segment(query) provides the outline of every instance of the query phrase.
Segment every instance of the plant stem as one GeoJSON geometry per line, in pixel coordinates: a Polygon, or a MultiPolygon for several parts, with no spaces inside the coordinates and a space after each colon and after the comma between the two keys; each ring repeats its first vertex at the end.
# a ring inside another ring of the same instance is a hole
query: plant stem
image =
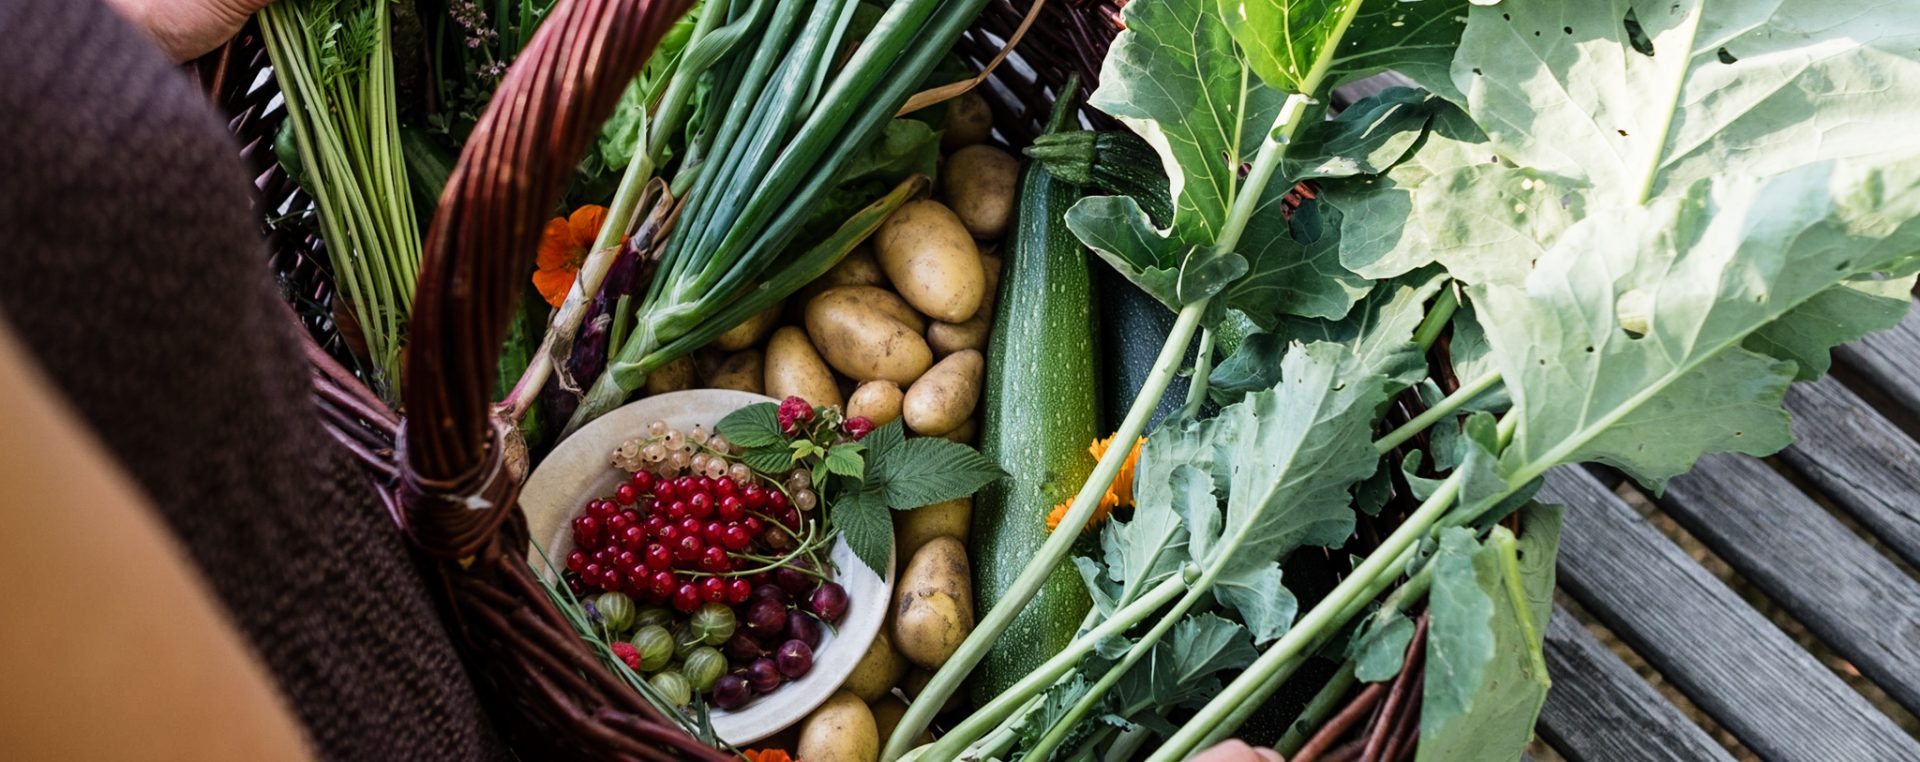
{"type": "Polygon", "coordinates": [[[1383,454],[1392,450],[1449,415],[1455,414],[1460,408],[1501,381],[1501,374],[1497,371],[1490,371],[1470,381],[1432,407],[1375,441],[1376,450],[1383,454]]]}
{"type": "MultiPolygon", "coordinates": [[[[1120,633],[1142,621],[1187,588],[1188,575],[1182,574],[1168,577],[1132,604],[1115,612],[1103,623],[1077,638],[1047,661],[978,709],[937,741],[919,751],[920,758],[952,760],[974,740],[992,732],[1003,722],[1014,716],[1017,710],[1044,692],[1071,669],[1101,640],[1120,633]]],[[[895,729],[881,760],[899,760],[907,744],[924,730],[924,724],[903,736],[900,731],[919,708],[923,716],[930,716],[944,701],[944,696],[930,694],[931,682],[917,697],[895,729]]]]}
{"type": "Polygon", "coordinates": [[[1190,379],[1186,403],[1180,413],[1180,417],[1186,419],[1196,418],[1207,397],[1208,380],[1213,364],[1214,337],[1211,330],[1203,329],[1200,335],[1193,374],[1190,379]]]}
{"type": "Polygon", "coordinates": [[[1458,497],[1467,472],[1458,469],[1323,600],[1310,611],[1150,757],[1147,762],[1178,762],[1217,731],[1226,732],[1236,726],[1227,720],[1244,706],[1246,715],[1272,694],[1319,640],[1343,626],[1371,599],[1361,594],[1389,578],[1386,573],[1404,560],[1400,557],[1431,529],[1458,497]]]}
{"type": "Polygon", "coordinates": [[[1349,659],[1329,680],[1302,710],[1273,748],[1284,756],[1290,758],[1307,742],[1312,732],[1341,706],[1340,702],[1356,682],[1353,662],[1349,659]]]}
{"type": "Polygon", "coordinates": [[[1451,283],[1444,287],[1442,292],[1415,331],[1411,340],[1421,348],[1423,353],[1431,349],[1441,332],[1457,311],[1460,304],[1451,283]]]}
{"type": "MultiPolygon", "coordinates": [[[[1051,534],[1006,592],[923,689],[921,697],[902,718],[880,759],[886,762],[898,759],[909,742],[927,728],[935,711],[955,691],[1044,583],[1047,576],[1069,555],[1078,532],[1062,531],[1051,534]]],[[[1196,332],[1209,300],[1202,300],[1183,307],[1163,347],[1113,441],[1128,444],[1138,439],[1180,365],[1186,349],[1196,332]]],[[[1098,503],[1116,477],[1131,447],[1110,447],[1075,498],[1059,526],[1084,527],[1098,503]]]]}

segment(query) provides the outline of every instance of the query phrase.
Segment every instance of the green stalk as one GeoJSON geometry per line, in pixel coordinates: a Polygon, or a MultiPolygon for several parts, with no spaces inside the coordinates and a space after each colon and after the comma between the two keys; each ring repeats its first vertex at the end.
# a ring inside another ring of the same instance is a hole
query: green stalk
{"type": "MultiPolygon", "coordinates": [[[[1067,673],[1102,639],[1121,633],[1148,617],[1187,588],[1187,574],[1168,577],[1127,607],[1115,611],[1109,619],[1076,639],[1039,667],[973,713],[937,741],[917,751],[916,758],[954,760],[972,741],[989,733],[1067,673]]],[[[896,729],[880,759],[897,761],[906,750],[906,746],[924,730],[924,725],[903,736],[899,730],[907,728],[906,719],[920,709],[922,715],[932,715],[944,700],[929,692],[934,687],[931,682],[916,697],[896,729]]]]}
{"type": "Polygon", "coordinates": [[[1291,757],[1310,739],[1309,733],[1318,727],[1330,715],[1341,706],[1341,701],[1356,682],[1353,661],[1347,661],[1310,701],[1290,724],[1287,730],[1273,748],[1285,757],[1291,757]]]}
{"type": "Polygon", "coordinates": [[[1196,419],[1206,400],[1209,377],[1213,366],[1214,338],[1212,331],[1203,329],[1200,335],[1193,374],[1190,378],[1187,399],[1179,415],[1182,419],[1196,419]]]}
{"type": "Polygon", "coordinates": [[[1413,547],[1454,503],[1464,482],[1465,470],[1457,470],[1374,551],[1332,591],[1152,755],[1147,762],[1179,762],[1219,730],[1224,733],[1238,726],[1226,720],[1243,706],[1247,716],[1278,688],[1322,637],[1340,629],[1371,597],[1362,594],[1380,581],[1392,579],[1387,573],[1401,561],[1401,554],[1413,547]]]}
{"type": "Polygon", "coordinates": [[[1389,452],[1434,424],[1450,415],[1456,414],[1458,410],[1478,396],[1501,382],[1502,378],[1498,371],[1491,371],[1471,380],[1430,408],[1375,441],[1376,449],[1383,454],[1389,452]]]}
{"type": "MultiPolygon", "coordinates": [[[[1044,583],[1055,567],[1070,554],[1077,532],[1053,532],[994,607],[921,691],[922,700],[915,703],[903,716],[880,759],[884,762],[897,759],[930,723],[934,713],[959,686],[1044,583]]],[[[1183,307],[1141,390],[1114,437],[1114,442],[1129,443],[1137,440],[1180,365],[1188,343],[1192,340],[1208,302],[1204,299],[1183,307]]],[[[1098,503],[1116,477],[1131,447],[1117,446],[1106,450],[1059,525],[1067,527],[1084,527],[1098,503]]],[[[1002,698],[1025,695],[1017,692],[1030,683],[1025,678],[1002,694],[1002,698]]],[[[962,728],[983,715],[977,711],[962,728]]],[[[1094,631],[1114,623],[1111,618],[1094,631]]],[[[958,727],[949,736],[961,735],[958,727]]],[[[990,725],[974,730],[983,733],[990,725]]]]}
{"type": "Polygon", "coordinates": [[[1452,284],[1444,287],[1442,292],[1415,331],[1411,340],[1421,348],[1423,353],[1430,349],[1437,340],[1438,336],[1457,311],[1460,304],[1452,284]]]}

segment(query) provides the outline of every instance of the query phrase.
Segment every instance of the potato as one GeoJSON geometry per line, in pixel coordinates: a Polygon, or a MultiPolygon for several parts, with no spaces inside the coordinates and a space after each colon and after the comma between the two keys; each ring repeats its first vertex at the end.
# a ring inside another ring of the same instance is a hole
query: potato
{"type": "Polygon", "coordinates": [[[842,399],[831,372],[809,341],[805,332],[798,327],[788,326],[777,329],[770,339],[766,350],[764,374],[764,393],[778,400],[797,395],[815,406],[841,406],[842,399]]]}
{"type": "Polygon", "coordinates": [[[936,436],[956,443],[972,445],[977,438],[979,429],[978,416],[969,418],[956,428],[936,436]]]}
{"type": "Polygon", "coordinates": [[[993,113],[986,99],[978,92],[970,91],[948,102],[947,122],[941,140],[942,151],[949,152],[983,142],[990,136],[993,125],[993,113]]]}
{"type": "Polygon", "coordinates": [[[902,414],[908,429],[923,435],[937,435],[946,433],[958,427],[972,415],[979,399],[984,373],[984,358],[978,350],[964,349],[950,355],[931,368],[908,388],[903,398],[902,414]]]}
{"type": "Polygon", "coordinates": [[[728,352],[733,352],[757,345],[773,330],[784,307],[783,303],[778,302],[753,315],[714,339],[709,346],[728,352]]]}
{"type": "Polygon", "coordinates": [[[1013,215],[1020,169],[1019,161],[1005,151],[989,145],[972,145],[954,152],[947,159],[940,176],[947,203],[974,238],[997,239],[1003,236],[1013,215]]]}
{"type": "Polygon", "coordinates": [[[960,323],[933,322],[927,329],[926,336],[930,348],[936,358],[942,358],[963,350],[985,351],[991,331],[991,324],[987,317],[987,311],[983,309],[970,320],[960,323]]]}
{"type": "Polygon", "coordinates": [[[896,513],[896,552],[903,557],[910,557],[930,540],[940,536],[952,537],[964,543],[968,540],[973,503],[971,497],[964,497],[896,513]]]}
{"type": "Polygon", "coordinates": [[[887,279],[876,260],[870,243],[862,242],[832,268],[798,291],[799,302],[804,304],[823,291],[840,286],[856,285],[883,287],[887,286],[887,279]]]}
{"type": "Polygon", "coordinates": [[[927,325],[926,319],[910,305],[896,294],[883,288],[872,286],[853,285],[835,287],[819,293],[809,304],[831,294],[834,302],[859,303],[907,326],[916,333],[925,332],[927,325]]]}
{"type": "Polygon", "coordinates": [[[840,689],[857,695],[862,701],[873,702],[886,695],[904,676],[910,666],[895,647],[889,634],[883,627],[840,689]]]}
{"type": "Polygon", "coordinates": [[[946,207],[936,201],[920,200],[907,203],[885,221],[873,236],[876,258],[899,294],[920,312],[936,320],[957,323],[971,318],[979,309],[985,289],[984,267],[971,235],[958,217],[946,207]]]}
{"type": "Polygon", "coordinates": [[[982,296],[981,309],[991,320],[996,304],[1001,277],[1003,261],[1001,257],[994,253],[982,251],[981,258],[984,274],[985,291],[982,296]]]}
{"type": "Polygon", "coordinates": [[[902,386],[911,384],[929,369],[932,363],[931,350],[918,332],[890,315],[888,309],[873,306],[873,294],[839,287],[823,293],[807,305],[805,317],[808,336],[833,368],[857,381],[888,380],[902,386]]]}
{"type": "Polygon", "coordinates": [[[931,670],[940,668],[971,632],[975,624],[971,588],[970,566],[964,545],[954,537],[941,536],[928,541],[915,552],[899,581],[894,604],[894,643],[903,655],[916,665],[931,670]]]}
{"type": "Polygon", "coordinates": [[[764,357],[760,349],[746,349],[728,355],[708,374],[706,385],[712,388],[740,390],[759,394],[764,392],[764,357]]]}
{"type": "Polygon", "coordinates": [[[848,398],[846,413],[848,417],[867,417],[877,428],[900,417],[904,394],[898,384],[885,380],[876,380],[861,384],[848,398]]]}
{"type": "MultiPolygon", "coordinates": [[[[889,694],[870,704],[869,708],[874,718],[881,745],[883,749],[909,706],[897,696],[889,694]]],[[[934,738],[930,729],[923,731],[921,735],[915,742],[916,747],[933,742],[934,738]]]]}
{"type": "Polygon", "coordinates": [[[867,705],[851,693],[839,690],[802,722],[795,756],[807,762],[875,762],[879,754],[879,738],[874,718],[867,705]]]}
{"type": "Polygon", "coordinates": [[[645,393],[649,396],[694,388],[695,382],[695,365],[692,357],[683,355],[648,375],[644,384],[645,393]]]}

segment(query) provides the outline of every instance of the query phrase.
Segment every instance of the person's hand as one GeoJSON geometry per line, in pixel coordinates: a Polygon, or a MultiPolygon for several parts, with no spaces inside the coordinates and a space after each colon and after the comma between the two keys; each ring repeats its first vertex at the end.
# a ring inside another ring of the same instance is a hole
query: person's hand
{"type": "Polygon", "coordinates": [[[252,14],[270,4],[274,0],[106,0],[109,4],[136,27],[144,31],[168,55],[177,61],[184,62],[208,53],[233,37],[252,14]]]}
{"type": "Polygon", "coordinates": [[[1242,741],[1236,739],[1226,741],[1208,749],[1191,758],[1188,762],[1284,762],[1284,758],[1272,749],[1252,747],[1242,741]]]}

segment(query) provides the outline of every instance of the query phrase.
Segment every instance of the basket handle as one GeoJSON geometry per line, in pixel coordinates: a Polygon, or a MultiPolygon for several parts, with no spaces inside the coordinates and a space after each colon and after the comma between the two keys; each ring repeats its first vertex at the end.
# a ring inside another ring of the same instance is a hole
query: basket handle
{"type": "Polygon", "coordinates": [[[584,151],[666,31],[686,9],[690,0],[562,0],[512,65],[469,138],[443,192],[424,249],[407,350],[403,394],[406,413],[397,448],[405,529],[422,552],[441,558],[462,558],[482,549],[515,504],[519,481],[507,472],[506,443],[513,429],[492,414],[492,381],[511,318],[545,225],[584,151]]]}

